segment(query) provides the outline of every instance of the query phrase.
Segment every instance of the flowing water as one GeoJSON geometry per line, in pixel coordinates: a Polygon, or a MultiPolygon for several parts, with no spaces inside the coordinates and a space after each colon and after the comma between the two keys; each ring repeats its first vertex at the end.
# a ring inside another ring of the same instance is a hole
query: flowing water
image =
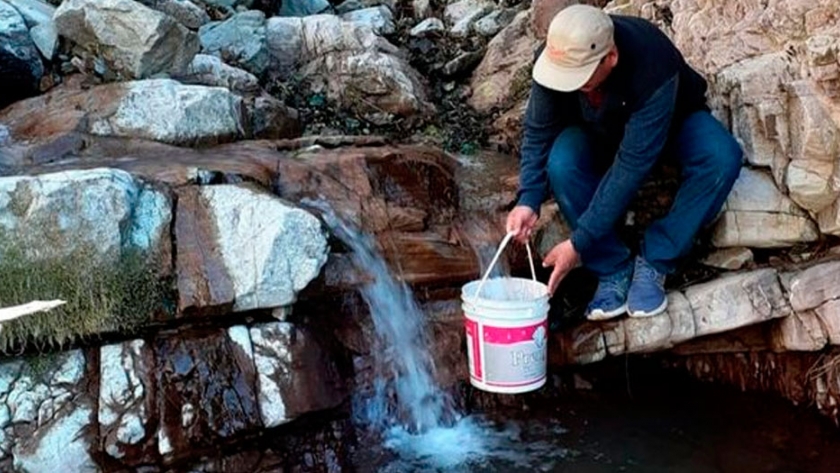
{"type": "MultiPolygon", "coordinates": [[[[619,472],[754,473],[815,473],[840,471],[840,434],[812,412],[795,408],[781,400],[738,393],[723,388],[703,386],[668,375],[636,376],[632,394],[629,385],[588,394],[570,393],[554,398],[525,395],[519,398],[535,400],[528,409],[459,412],[450,396],[436,384],[427,328],[409,287],[393,278],[370,237],[342,221],[325,204],[308,202],[318,209],[335,236],[352,250],[355,264],[372,278],[360,291],[370,308],[376,339],[372,350],[376,380],[372,391],[354,399],[354,417],[361,433],[359,451],[354,457],[354,468],[361,472],[393,473],[414,472],[562,472],[595,473],[619,472]]],[[[609,378],[622,380],[622,374],[612,374],[609,378]]]]}

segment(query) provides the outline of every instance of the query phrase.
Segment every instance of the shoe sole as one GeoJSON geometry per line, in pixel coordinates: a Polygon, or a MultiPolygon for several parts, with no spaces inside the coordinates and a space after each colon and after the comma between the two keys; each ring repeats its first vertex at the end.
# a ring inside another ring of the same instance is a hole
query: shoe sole
{"type": "Polygon", "coordinates": [[[666,297],[661,304],[656,308],[651,311],[638,310],[634,311],[628,308],[628,316],[636,318],[643,318],[652,317],[660,314],[666,310],[668,302],[666,297]]]}
{"type": "Polygon", "coordinates": [[[587,315],[587,319],[591,321],[603,321],[612,319],[622,315],[627,312],[627,305],[625,304],[614,310],[605,312],[605,311],[599,309],[591,312],[587,315]]]}

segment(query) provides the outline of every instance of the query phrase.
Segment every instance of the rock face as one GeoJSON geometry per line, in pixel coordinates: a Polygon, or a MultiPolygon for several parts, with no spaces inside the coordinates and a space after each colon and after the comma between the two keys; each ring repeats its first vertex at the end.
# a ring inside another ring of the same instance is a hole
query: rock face
{"type": "Polygon", "coordinates": [[[397,56],[397,48],[375,34],[369,26],[343,20],[331,15],[317,15],[303,18],[271,18],[267,24],[267,43],[275,69],[281,78],[289,78],[295,70],[312,93],[323,93],[329,99],[375,123],[384,124],[394,119],[419,117],[431,112],[432,106],[428,103],[422,77],[404,60],[397,56]]]}
{"type": "Polygon", "coordinates": [[[124,171],[104,168],[100,169],[72,171],[36,176],[0,177],[0,227],[7,237],[26,242],[23,246],[34,259],[51,258],[83,249],[87,251],[94,249],[102,255],[114,257],[122,248],[131,246],[158,252],[168,244],[168,227],[171,217],[171,203],[167,195],[140,181],[124,171]]]}
{"type": "Polygon", "coordinates": [[[0,2],[0,46],[0,87],[4,91],[0,100],[0,109],[18,100],[34,95],[39,89],[39,82],[44,73],[44,67],[35,44],[32,40],[24,19],[15,8],[4,2],[0,2]]]}
{"type": "Polygon", "coordinates": [[[269,55],[266,46],[266,18],[264,12],[252,10],[236,14],[226,21],[208,23],[200,29],[199,34],[203,53],[219,57],[230,65],[238,66],[260,77],[264,74],[269,66],[269,55]]]}
{"type": "Polygon", "coordinates": [[[20,102],[0,112],[0,119],[9,126],[12,139],[23,142],[55,140],[65,134],[81,132],[95,135],[146,139],[181,145],[212,143],[230,140],[245,134],[242,99],[224,88],[184,85],[169,79],[146,80],[104,85],[87,90],[76,90],[72,88],[57,88],[45,95],[20,102]]]}
{"type": "Polygon", "coordinates": [[[55,14],[55,22],[59,35],[70,39],[94,54],[104,59],[110,69],[129,79],[145,78],[163,72],[181,73],[185,70],[199,49],[199,43],[196,35],[170,17],[131,0],[70,0],[62,2],[55,14]]]}

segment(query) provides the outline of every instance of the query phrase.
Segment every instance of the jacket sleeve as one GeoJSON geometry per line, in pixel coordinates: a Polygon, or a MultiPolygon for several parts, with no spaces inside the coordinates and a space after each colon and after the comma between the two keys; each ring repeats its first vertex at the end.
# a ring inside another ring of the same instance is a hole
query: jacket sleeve
{"type": "Polygon", "coordinates": [[[567,121],[563,113],[562,105],[557,94],[533,81],[531,91],[524,119],[520,164],[520,184],[517,201],[517,205],[526,205],[539,214],[541,204],[545,201],[548,194],[548,180],[546,170],[548,156],[554,141],[567,121]]]}
{"type": "Polygon", "coordinates": [[[571,235],[572,244],[585,261],[595,242],[613,230],[616,223],[624,214],[629,204],[658,159],[667,141],[674,111],[678,86],[678,76],[675,75],[652,93],[648,99],[631,115],[625,127],[625,132],[614,161],[599,185],[587,209],[578,220],[578,226],[571,235]]]}

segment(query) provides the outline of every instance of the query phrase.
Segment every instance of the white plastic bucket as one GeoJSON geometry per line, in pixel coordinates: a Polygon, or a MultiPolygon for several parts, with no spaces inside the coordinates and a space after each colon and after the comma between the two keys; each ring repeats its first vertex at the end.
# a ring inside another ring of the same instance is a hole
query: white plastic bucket
{"type": "Polygon", "coordinates": [[[482,279],[464,285],[461,294],[465,323],[470,380],[472,385],[484,391],[499,393],[523,393],[538,389],[546,383],[549,296],[547,286],[537,281],[530,245],[526,246],[533,280],[507,277],[487,279],[505,247],[514,234],[510,232],[504,239],[482,279]]]}

